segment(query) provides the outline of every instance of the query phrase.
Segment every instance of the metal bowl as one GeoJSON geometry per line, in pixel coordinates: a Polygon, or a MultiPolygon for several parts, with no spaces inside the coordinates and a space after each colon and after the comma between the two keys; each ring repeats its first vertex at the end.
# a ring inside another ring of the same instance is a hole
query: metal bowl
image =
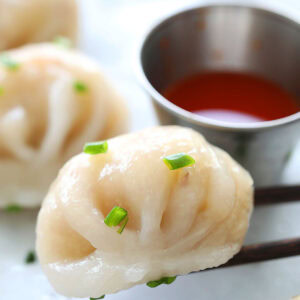
{"type": "Polygon", "coordinates": [[[204,134],[209,141],[227,151],[251,172],[257,185],[270,185],[279,182],[281,173],[295,144],[300,136],[300,112],[280,119],[265,122],[247,123],[231,123],[211,119],[191,113],[171,103],[160,94],[162,90],[179,79],[189,75],[203,71],[229,70],[257,74],[280,85],[295,95],[300,103],[300,14],[296,14],[292,9],[275,6],[262,7],[254,6],[226,4],[222,3],[191,8],[168,17],[149,31],[142,44],[140,51],[140,76],[144,86],[151,96],[161,124],[175,124],[191,127],[204,134]]]}

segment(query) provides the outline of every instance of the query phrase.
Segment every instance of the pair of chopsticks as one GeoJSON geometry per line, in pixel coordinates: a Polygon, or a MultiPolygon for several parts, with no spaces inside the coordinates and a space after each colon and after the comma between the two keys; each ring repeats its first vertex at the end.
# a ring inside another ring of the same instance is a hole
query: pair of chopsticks
{"type": "MultiPolygon", "coordinates": [[[[299,238],[287,239],[271,242],[261,243],[257,244],[249,245],[242,247],[241,251],[225,264],[217,268],[220,268],[244,264],[265,261],[282,258],[290,257],[300,255],[300,236],[299,238]]],[[[300,185],[295,186],[288,186],[264,188],[259,189],[255,190],[255,206],[284,203],[296,201],[300,201],[300,185]]]]}

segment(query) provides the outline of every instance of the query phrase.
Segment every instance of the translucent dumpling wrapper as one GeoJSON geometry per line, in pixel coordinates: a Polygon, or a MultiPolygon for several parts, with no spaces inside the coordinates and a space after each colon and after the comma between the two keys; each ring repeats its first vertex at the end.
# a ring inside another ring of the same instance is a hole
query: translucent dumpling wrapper
{"type": "Polygon", "coordinates": [[[108,140],[108,152],[104,154],[90,155],[83,153],[73,158],[63,167],[45,199],[38,219],[37,232],[37,250],[42,267],[51,283],[58,292],[67,296],[80,297],[97,297],[168,276],[173,276],[218,266],[225,263],[240,250],[248,225],[253,203],[253,182],[248,173],[223,151],[210,145],[200,134],[192,130],[174,126],[158,127],[108,140]],[[107,226],[103,221],[115,205],[128,210],[129,220],[122,234],[117,233],[116,228],[107,226]],[[164,164],[162,157],[181,152],[188,154],[195,159],[195,164],[172,171],[164,164]]]}
{"type": "Polygon", "coordinates": [[[23,206],[35,206],[41,203],[51,183],[64,163],[72,156],[81,152],[85,142],[108,138],[127,131],[127,111],[123,101],[102,75],[97,64],[93,61],[75,51],[48,44],[40,45],[30,46],[7,52],[6,61],[10,64],[0,63],[0,207],[5,207],[13,203],[23,206]]]}
{"type": "Polygon", "coordinates": [[[25,44],[51,41],[58,36],[63,36],[68,38],[75,42],[77,35],[77,9],[76,0],[0,0],[0,50],[5,50],[21,46],[25,44]]]}

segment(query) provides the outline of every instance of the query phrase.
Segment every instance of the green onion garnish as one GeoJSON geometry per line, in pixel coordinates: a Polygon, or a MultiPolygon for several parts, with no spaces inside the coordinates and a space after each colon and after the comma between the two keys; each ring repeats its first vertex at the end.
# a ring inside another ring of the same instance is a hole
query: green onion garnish
{"type": "Polygon", "coordinates": [[[57,36],[53,39],[53,43],[57,45],[67,49],[72,48],[72,41],[70,39],[63,36],[57,36]]]}
{"type": "Polygon", "coordinates": [[[4,94],[4,88],[0,86],[0,96],[4,94]]]}
{"type": "Polygon", "coordinates": [[[101,142],[96,142],[86,143],[83,149],[83,151],[84,153],[94,155],[102,153],[106,153],[108,150],[108,142],[106,141],[99,141],[101,142]]]}
{"type": "Polygon", "coordinates": [[[288,152],[284,157],[284,163],[287,163],[291,158],[293,154],[293,149],[292,149],[289,151],[288,152]]]}
{"type": "Polygon", "coordinates": [[[126,226],[128,221],[129,220],[128,215],[127,215],[124,220],[123,224],[122,224],[117,232],[120,234],[122,234],[122,233],[126,226]]]}
{"type": "Polygon", "coordinates": [[[9,57],[7,54],[4,53],[0,55],[0,60],[3,65],[8,69],[12,71],[15,71],[19,69],[20,68],[20,64],[9,57]]]}
{"type": "Polygon", "coordinates": [[[85,83],[84,83],[80,81],[75,81],[73,85],[74,90],[78,93],[83,93],[87,91],[88,89],[85,83]]]}
{"type": "Polygon", "coordinates": [[[172,283],[176,280],[176,276],[172,277],[164,277],[159,280],[153,281],[148,282],[147,285],[148,287],[153,288],[154,288],[162,284],[168,284],[168,285],[172,283]]]}
{"type": "Polygon", "coordinates": [[[11,205],[7,205],[5,208],[5,211],[9,213],[17,213],[21,211],[22,211],[22,207],[20,205],[16,204],[9,204],[11,205]]]}
{"type": "Polygon", "coordinates": [[[170,170],[174,170],[195,164],[195,161],[193,157],[184,153],[178,153],[176,154],[170,155],[163,158],[164,163],[165,163],[170,170]]]}
{"type": "Polygon", "coordinates": [[[96,298],[92,298],[91,296],[90,300],[94,300],[103,299],[105,298],[105,295],[101,295],[103,296],[96,298]]]}
{"type": "Polygon", "coordinates": [[[104,222],[107,226],[112,227],[114,227],[119,225],[121,226],[117,232],[120,234],[122,233],[128,221],[128,212],[124,209],[118,206],[115,206],[106,217],[104,220],[104,222]],[[124,222],[123,223],[123,224],[120,223],[124,222]]]}
{"type": "Polygon", "coordinates": [[[34,251],[29,251],[27,255],[26,256],[25,260],[26,264],[31,264],[35,262],[36,260],[36,256],[34,251]]]}

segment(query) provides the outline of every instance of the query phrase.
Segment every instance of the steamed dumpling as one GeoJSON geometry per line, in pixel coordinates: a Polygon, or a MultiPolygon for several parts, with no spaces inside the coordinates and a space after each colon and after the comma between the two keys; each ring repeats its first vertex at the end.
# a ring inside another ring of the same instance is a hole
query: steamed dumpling
{"type": "Polygon", "coordinates": [[[54,45],[44,44],[40,45],[30,46],[7,52],[7,58],[11,65],[0,64],[0,208],[12,203],[27,206],[34,206],[40,204],[59,169],[70,157],[80,152],[84,143],[89,141],[104,139],[125,132],[127,128],[127,112],[122,100],[101,74],[95,62],[74,51],[66,50],[54,45]],[[11,68],[12,64],[18,67],[11,68]]]}
{"type": "Polygon", "coordinates": [[[0,0],[0,50],[4,50],[21,46],[25,44],[49,41],[53,40],[57,36],[61,35],[69,38],[74,41],[76,40],[77,30],[77,9],[76,0],[0,0]]]}
{"type": "Polygon", "coordinates": [[[108,140],[108,153],[95,155],[81,154],[70,160],[63,168],[51,188],[44,202],[38,219],[37,232],[37,248],[40,261],[45,272],[52,284],[58,292],[67,296],[82,297],[95,297],[111,293],[153,280],[217,266],[226,262],[240,250],[247,229],[252,207],[252,180],[248,173],[223,151],[210,145],[200,134],[192,130],[174,126],[158,127],[108,140]],[[118,234],[115,228],[108,227],[103,221],[114,206],[120,206],[128,211],[129,220],[122,234],[118,234]],[[172,171],[168,169],[161,159],[165,156],[180,152],[185,152],[194,158],[196,163],[191,166],[172,171]]]}

